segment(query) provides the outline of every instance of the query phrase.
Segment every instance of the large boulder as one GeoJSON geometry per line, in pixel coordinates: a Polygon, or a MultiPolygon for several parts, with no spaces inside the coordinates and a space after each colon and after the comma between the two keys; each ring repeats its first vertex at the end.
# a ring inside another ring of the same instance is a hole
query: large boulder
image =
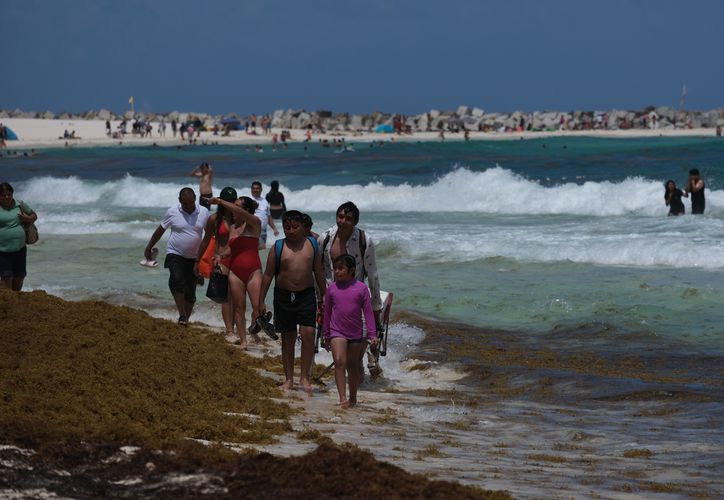
{"type": "Polygon", "coordinates": [[[363,120],[362,116],[358,115],[353,115],[350,119],[348,125],[349,129],[354,131],[361,130],[363,127],[363,120]]]}
{"type": "Polygon", "coordinates": [[[466,116],[470,114],[470,109],[466,106],[462,105],[460,106],[459,106],[456,113],[458,117],[462,117],[466,116]]]}
{"type": "Polygon", "coordinates": [[[476,107],[475,109],[474,107],[471,113],[473,117],[479,118],[483,116],[484,114],[484,110],[476,107]]]}
{"type": "Polygon", "coordinates": [[[430,128],[430,124],[427,113],[423,113],[425,114],[420,115],[416,121],[416,128],[420,131],[428,131],[430,128]]]}
{"type": "Polygon", "coordinates": [[[98,119],[103,120],[110,120],[112,117],[112,113],[108,110],[104,108],[99,111],[97,115],[98,119]]]}
{"type": "Polygon", "coordinates": [[[55,117],[54,113],[48,110],[42,116],[43,119],[54,119],[55,117]]]}
{"type": "Polygon", "coordinates": [[[664,118],[671,122],[675,119],[676,112],[673,108],[666,106],[659,106],[655,111],[659,118],[664,118]]]}
{"type": "Polygon", "coordinates": [[[440,111],[433,109],[431,110],[428,113],[430,117],[432,119],[434,119],[441,115],[440,111]]]}

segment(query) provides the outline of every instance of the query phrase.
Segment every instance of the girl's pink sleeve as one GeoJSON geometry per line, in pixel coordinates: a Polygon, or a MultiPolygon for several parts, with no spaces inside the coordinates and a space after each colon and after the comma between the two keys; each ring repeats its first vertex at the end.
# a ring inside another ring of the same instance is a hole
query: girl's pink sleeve
{"type": "Polygon", "coordinates": [[[376,323],[371,302],[371,298],[368,287],[364,286],[361,293],[362,297],[362,305],[365,322],[367,326],[368,334],[369,339],[377,339],[377,330],[376,323]]]}
{"type": "Polygon", "coordinates": [[[330,338],[330,329],[332,306],[332,302],[331,293],[332,287],[331,285],[327,287],[325,295],[323,306],[323,334],[326,341],[330,338]]]}

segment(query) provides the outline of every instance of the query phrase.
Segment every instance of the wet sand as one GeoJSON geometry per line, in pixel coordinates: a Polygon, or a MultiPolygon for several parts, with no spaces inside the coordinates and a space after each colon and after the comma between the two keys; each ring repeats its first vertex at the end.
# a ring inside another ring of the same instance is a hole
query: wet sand
{"type": "MultiPolygon", "coordinates": [[[[276,443],[259,448],[282,455],[298,455],[314,448],[316,441],[329,438],[339,443],[350,442],[371,450],[376,457],[415,472],[511,492],[517,497],[636,498],[666,493],[679,497],[715,498],[724,486],[719,473],[724,465],[724,448],[720,431],[722,424],[722,360],[693,355],[676,360],[681,373],[669,373],[671,361],[663,352],[633,354],[623,359],[600,352],[581,352],[566,345],[566,334],[559,332],[559,344],[547,342],[535,349],[522,335],[436,321],[409,313],[397,315],[395,321],[418,326],[431,333],[400,362],[408,377],[397,378],[391,373],[363,385],[359,407],[349,411],[337,410],[337,394],[329,375],[325,380],[331,386],[317,390],[311,398],[296,390],[283,400],[304,411],[291,416],[293,428],[306,430],[296,436],[285,435],[276,443]],[[683,367],[704,362],[709,370],[687,372],[683,367]]],[[[267,359],[272,370],[276,360],[267,359]]]]}

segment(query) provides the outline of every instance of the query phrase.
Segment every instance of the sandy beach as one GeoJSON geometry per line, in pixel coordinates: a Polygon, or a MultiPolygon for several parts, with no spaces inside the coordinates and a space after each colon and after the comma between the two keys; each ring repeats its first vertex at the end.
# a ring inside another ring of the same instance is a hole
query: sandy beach
{"type": "MultiPolygon", "coordinates": [[[[142,138],[128,133],[121,139],[113,139],[106,135],[105,121],[99,120],[76,120],[13,118],[2,119],[3,124],[11,128],[18,136],[18,141],[8,141],[6,145],[7,150],[70,147],[149,146],[154,145],[172,147],[187,144],[178,137],[174,138],[168,123],[165,137],[158,137],[158,122],[152,122],[153,128],[152,136],[142,138]],[[70,133],[75,131],[76,139],[62,139],[66,130],[70,133]]],[[[559,137],[641,138],[650,137],[713,137],[715,133],[714,129],[697,128],[693,129],[650,129],[522,132],[470,132],[470,140],[512,140],[559,137]]],[[[441,141],[438,132],[416,132],[412,134],[391,134],[347,132],[321,133],[315,132],[312,136],[312,142],[338,140],[342,138],[349,144],[357,142],[386,141],[414,142],[421,141],[441,141]]],[[[232,131],[229,136],[215,135],[211,132],[201,132],[196,144],[249,145],[271,145],[273,135],[281,133],[282,129],[272,129],[272,133],[265,135],[258,128],[258,135],[248,134],[243,131],[232,131]]],[[[306,130],[291,130],[290,142],[297,143],[305,141],[306,130]]],[[[464,141],[463,133],[445,133],[445,141],[464,141]]],[[[112,131],[117,131],[121,121],[111,121],[112,131]]]]}

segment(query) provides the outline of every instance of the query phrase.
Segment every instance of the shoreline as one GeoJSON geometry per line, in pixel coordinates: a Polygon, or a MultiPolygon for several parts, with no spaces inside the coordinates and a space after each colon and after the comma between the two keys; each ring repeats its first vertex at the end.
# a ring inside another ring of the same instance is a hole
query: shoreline
{"type": "MultiPolygon", "coordinates": [[[[153,136],[142,138],[127,134],[121,139],[113,139],[106,135],[105,122],[101,120],[73,120],[22,118],[7,118],[0,120],[17,134],[19,140],[7,141],[4,151],[36,149],[59,149],[67,147],[135,147],[142,146],[175,147],[190,146],[189,141],[173,137],[168,125],[165,138],[157,136],[158,122],[153,122],[153,136]],[[76,133],[77,139],[62,139],[65,130],[76,133]]],[[[716,137],[715,130],[710,128],[669,129],[587,130],[530,131],[516,132],[485,132],[471,131],[469,135],[470,141],[491,141],[552,138],[557,137],[580,137],[625,139],[667,137],[716,137]]],[[[364,132],[312,132],[311,145],[326,140],[330,143],[343,138],[347,144],[377,142],[441,142],[438,132],[418,132],[403,134],[364,132]]],[[[272,144],[272,136],[281,134],[282,128],[272,128],[272,133],[255,135],[233,130],[229,136],[215,135],[211,132],[202,132],[195,145],[219,145],[268,146],[272,144]]],[[[306,129],[291,129],[290,144],[304,144],[306,129]]],[[[445,142],[464,142],[463,132],[454,133],[445,132],[445,142]]],[[[117,130],[121,121],[115,121],[111,123],[111,130],[117,130]]],[[[276,147],[282,148],[281,140],[276,147]]]]}
{"type": "MultiPolygon", "coordinates": [[[[270,404],[291,407],[287,429],[276,435],[276,442],[221,439],[224,447],[243,455],[250,450],[309,461],[320,444],[331,443],[345,449],[354,444],[375,458],[410,473],[480,488],[508,491],[517,496],[533,497],[562,491],[570,496],[611,495],[621,491],[640,492],[672,491],[683,494],[706,494],[718,488],[709,468],[717,456],[703,444],[702,429],[682,425],[689,411],[700,407],[699,419],[716,419],[716,398],[699,398],[695,392],[682,392],[678,387],[695,381],[646,379],[648,369],[628,360],[610,372],[606,361],[583,356],[581,361],[523,344],[500,331],[466,325],[402,311],[393,318],[394,325],[411,325],[426,332],[423,341],[394,352],[382,362],[386,372],[380,380],[362,385],[358,408],[344,411],[337,408],[337,394],[330,374],[325,377],[326,386],[316,386],[312,398],[297,388],[285,394],[271,394],[270,404]],[[638,379],[651,389],[647,391],[627,391],[617,394],[579,394],[581,401],[560,397],[559,389],[569,391],[570,377],[591,376],[612,380],[638,379]],[[461,346],[451,356],[434,354],[448,351],[435,342],[441,330],[461,346]],[[479,366],[465,369],[454,361],[457,356],[477,356],[479,366]],[[684,471],[692,480],[670,475],[679,459],[689,463],[684,471]],[[685,443],[675,437],[674,429],[692,435],[685,443]],[[395,372],[384,365],[395,362],[401,368],[395,372]],[[477,341],[486,336],[483,350],[477,341]],[[569,373],[560,380],[554,373],[569,373]]],[[[251,343],[243,364],[274,385],[282,379],[278,344],[265,340],[260,344],[251,343]]],[[[92,307],[98,311],[124,311],[123,335],[144,338],[135,318],[145,310],[83,300],[73,309],[92,307]]],[[[238,354],[238,348],[218,338],[221,330],[195,321],[188,328],[188,342],[196,342],[197,334],[238,354]]],[[[248,420],[245,426],[259,422],[251,410],[225,409],[248,420]]],[[[173,321],[162,321],[153,317],[144,321],[156,323],[169,333],[179,331],[173,321]]],[[[146,479],[132,485],[166,484],[164,477],[140,474],[146,479]]],[[[125,469],[119,477],[110,467],[98,473],[121,481],[130,476],[125,469]]],[[[47,302],[68,304],[76,303],[48,295],[47,302]]],[[[315,374],[324,367],[324,358],[316,360],[315,374]]],[[[44,293],[35,291],[28,298],[40,299],[44,293]]],[[[160,334],[156,331],[142,343],[146,344],[160,334]]],[[[212,468],[203,472],[213,477],[219,473],[212,468]]],[[[208,446],[215,441],[193,439],[208,446]]],[[[721,394],[721,387],[711,387],[715,394],[721,394]]],[[[74,473],[66,481],[78,481],[74,473]]]]}

